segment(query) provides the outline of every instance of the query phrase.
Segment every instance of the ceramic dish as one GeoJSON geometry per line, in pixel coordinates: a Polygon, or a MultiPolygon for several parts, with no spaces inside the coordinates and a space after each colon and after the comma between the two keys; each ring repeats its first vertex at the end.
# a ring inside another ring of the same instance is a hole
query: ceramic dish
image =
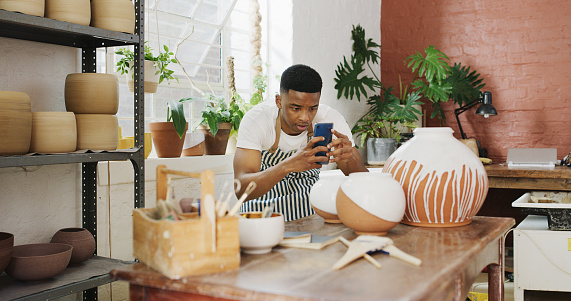
{"type": "Polygon", "coordinates": [[[251,212],[249,213],[243,214],[239,220],[239,228],[240,246],[243,253],[248,254],[263,254],[268,253],[277,245],[282,241],[284,234],[284,228],[285,224],[283,215],[274,212],[271,217],[265,218],[260,218],[262,212],[251,212]]]}
{"type": "Polygon", "coordinates": [[[48,279],[57,275],[65,270],[71,258],[73,246],[67,244],[51,243],[43,244],[31,244],[16,246],[14,247],[11,260],[6,269],[7,274],[18,280],[27,281],[35,281],[48,279]]]}

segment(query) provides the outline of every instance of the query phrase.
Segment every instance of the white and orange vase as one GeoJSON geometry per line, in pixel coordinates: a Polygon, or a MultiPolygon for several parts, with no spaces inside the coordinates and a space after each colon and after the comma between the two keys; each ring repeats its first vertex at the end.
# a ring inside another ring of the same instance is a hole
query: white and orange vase
{"type": "Polygon", "coordinates": [[[429,227],[455,227],[469,224],[483,204],[488,192],[488,178],[483,165],[477,156],[465,145],[452,136],[453,130],[448,127],[427,127],[414,129],[414,137],[399,148],[390,156],[383,168],[383,172],[391,173],[404,189],[406,200],[406,208],[402,223],[418,226],[429,227]]]}

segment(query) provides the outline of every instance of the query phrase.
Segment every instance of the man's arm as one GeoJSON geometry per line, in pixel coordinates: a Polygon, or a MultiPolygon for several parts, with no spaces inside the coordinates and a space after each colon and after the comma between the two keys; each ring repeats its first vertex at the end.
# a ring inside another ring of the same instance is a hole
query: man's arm
{"type": "Polygon", "coordinates": [[[261,152],[257,150],[238,148],[236,150],[233,163],[234,169],[234,178],[239,180],[241,184],[241,188],[236,195],[240,196],[251,181],[253,181],[258,185],[252,193],[247,196],[247,200],[258,198],[266,193],[290,172],[300,172],[321,167],[321,165],[316,163],[328,159],[324,157],[315,157],[316,152],[321,151],[327,152],[326,146],[312,147],[318,141],[322,141],[324,137],[314,137],[305,148],[295,154],[287,159],[263,171],[260,171],[261,163],[261,152]]]}
{"type": "Polygon", "coordinates": [[[333,129],[332,132],[337,138],[328,145],[329,148],[333,148],[334,150],[330,152],[330,155],[334,157],[330,162],[336,162],[338,166],[343,172],[346,176],[354,172],[368,172],[369,170],[364,166],[363,161],[356,147],[353,147],[351,142],[348,137],[333,129]]]}

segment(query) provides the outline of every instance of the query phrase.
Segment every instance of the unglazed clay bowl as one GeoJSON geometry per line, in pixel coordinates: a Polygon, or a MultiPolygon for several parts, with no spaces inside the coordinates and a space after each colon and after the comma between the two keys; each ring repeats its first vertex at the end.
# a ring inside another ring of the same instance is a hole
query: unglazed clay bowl
{"type": "Polygon", "coordinates": [[[2,232],[0,232],[0,274],[2,273],[7,266],[10,261],[12,255],[14,244],[14,235],[10,233],[2,232]]]}
{"type": "Polygon", "coordinates": [[[96,73],[73,73],[66,76],[65,85],[65,100],[66,110],[78,114],[108,114],[113,115],[117,113],[119,104],[119,85],[117,76],[112,74],[96,73]]]}
{"type": "Polygon", "coordinates": [[[310,203],[314,211],[325,220],[326,223],[341,223],[337,213],[336,202],[337,192],[340,186],[347,178],[345,175],[341,174],[326,175],[322,174],[317,182],[315,183],[311,189],[309,197],[310,203]]]}
{"type": "Polygon", "coordinates": [[[74,113],[70,112],[32,112],[32,128],[30,148],[30,152],[35,153],[64,153],[76,151],[77,139],[76,117],[74,113]]]}
{"type": "Polygon", "coordinates": [[[73,247],[67,244],[53,243],[46,243],[44,244],[31,244],[16,246],[14,247],[12,257],[10,262],[6,269],[7,274],[18,280],[27,281],[34,281],[47,279],[55,276],[61,273],[66,269],[71,257],[73,247]]]}
{"type": "Polygon", "coordinates": [[[77,114],[75,115],[77,126],[77,150],[116,150],[118,145],[118,120],[116,115],[102,114],[77,114]]]}
{"type": "Polygon", "coordinates": [[[336,204],[338,215],[343,224],[352,229],[358,234],[379,235],[384,235],[402,220],[405,210],[405,197],[403,189],[397,181],[393,179],[391,174],[385,173],[378,173],[359,172],[350,174],[347,180],[342,183],[337,193],[336,204]]]}
{"type": "Polygon", "coordinates": [[[69,265],[75,265],[80,263],[92,257],[93,253],[94,254],[96,242],[93,236],[87,229],[81,228],[64,228],[57,231],[51,240],[51,243],[62,243],[72,245],[73,249],[69,265]]]}
{"type": "Polygon", "coordinates": [[[283,240],[285,223],[283,215],[279,213],[273,213],[271,217],[265,218],[261,218],[261,212],[250,212],[242,214],[239,220],[239,234],[240,246],[243,253],[248,254],[263,254],[268,253],[283,240]]]}

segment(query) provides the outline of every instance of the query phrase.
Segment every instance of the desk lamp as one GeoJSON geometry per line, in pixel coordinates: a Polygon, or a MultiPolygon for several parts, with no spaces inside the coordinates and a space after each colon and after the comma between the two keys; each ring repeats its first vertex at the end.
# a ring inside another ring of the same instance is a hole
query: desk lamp
{"type": "MultiPolygon", "coordinates": [[[[482,115],[486,118],[497,115],[497,111],[492,104],[492,93],[489,91],[485,91],[482,97],[454,110],[454,112],[460,131],[462,139],[468,139],[463,130],[459,119],[459,115],[480,103],[483,103],[477,108],[476,113],[478,115],[482,115]]],[[[480,157],[487,157],[487,150],[481,147],[479,142],[476,138],[480,157]]]]}

